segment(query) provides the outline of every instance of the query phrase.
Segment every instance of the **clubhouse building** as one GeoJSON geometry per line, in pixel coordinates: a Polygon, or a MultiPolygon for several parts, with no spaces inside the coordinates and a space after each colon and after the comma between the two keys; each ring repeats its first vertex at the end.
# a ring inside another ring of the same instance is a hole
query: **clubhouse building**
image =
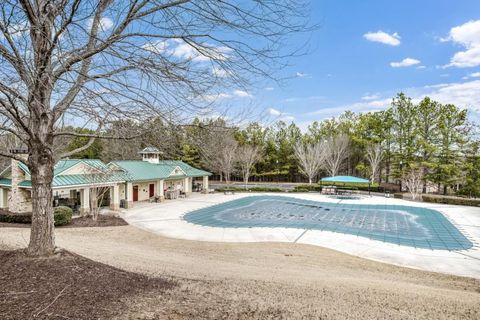
{"type": "MultiPolygon", "coordinates": [[[[134,206],[136,202],[145,201],[161,202],[165,199],[171,199],[184,196],[188,196],[191,192],[208,190],[208,178],[211,173],[193,167],[181,161],[173,160],[160,160],[160,152],[156,148],[148,147],[139,152],[143,160],[125,160],[113,161],[107,164],[97,159],[75,159],[61,160],[55,165],[53,183],[54,206],[66,205],[82,213],[90,211],[90,197],[98,194],[99,187],[103,189],[106,195],[101,205],[107,205],[113,210],[117,210],[121,207],[128,208],[134,206]]],[[[31,196],[31,190],[32,186],[29,169],[24,163],[12,159],[11,165],[0,173],[0,209],[4,209],[14,212],[28,212],[32,211],[31,196]]],[[[27,154],[26,150],[20,149],[15,149],[10,152],[26,158],[27,154]]]]}

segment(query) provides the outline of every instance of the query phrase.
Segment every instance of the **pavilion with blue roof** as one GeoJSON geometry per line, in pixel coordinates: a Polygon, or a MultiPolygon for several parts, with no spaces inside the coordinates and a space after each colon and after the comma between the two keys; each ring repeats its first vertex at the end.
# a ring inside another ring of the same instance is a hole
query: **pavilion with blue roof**
{"type": "Polygon", "coordinates": [[[323,182],[342,183],[367,183],[371,182],[369,180],[353,176],[333,176],[331,177],[322,178],[321,181],[323,182]]]}

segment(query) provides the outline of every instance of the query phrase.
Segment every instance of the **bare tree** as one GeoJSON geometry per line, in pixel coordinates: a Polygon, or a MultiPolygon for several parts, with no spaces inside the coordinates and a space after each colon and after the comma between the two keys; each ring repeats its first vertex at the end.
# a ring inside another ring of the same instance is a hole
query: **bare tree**
{"type": "Polygon", "coordinates": [[[318,173],[323,166],[326,154],[325,151],[325,144],[321,142],[310,144],[299,142],[294,147],[295,156],[298,158],[300,165],[301,172],[302,172],[307,176],[309,180],[309,184],[311,184],[313,179],[318,173]]]}
{"type": "MultiPolygon", "coordinates": [[[[5,134],[0,135],[0,150],[8,150],[18,146],[18,139],[13,134],[9,133],[5,133],[5,134]]],[[[10,165],[11,161],[12,160],[6,157],[0,156],[0,172],[10,165]]]]}
{"type": "Polygon", "coordinates": [[[217,128],[207,133],[206,136],[203,136],[199,146],[202,159],[206,166],[211,170],[222,175],[228,186],[230,183],[231,175],[234,171],[238,153],[238,144],[233,135],[233,131],[229,129],[223,129],[217,128]]]}
{"type": "Polygon", "coordinates": [[[301,1],[275,0],[254,1],[190,0],[71,0],[13,0],[0,2],[0,130],[14,134],[29,151],[28,161],[0,149],[0,154],[25,162],[30,169],[32,181],[32,226],[28,254],[34,256],[52,254],[55,248],[52,193],[53,166],[59,158],[73,155],[88,148],[96,138],[119,138],[116,134],[106,135],[104,130],[112,121],[130,119],[142,123],[154,116],[169,120],[187,118],[212,109],[212,103],[232,94],[225,90],[242,90],[252,83],[253,76],[272,77],[295,52],[285,45],[286,36],[294,32],[305,30],[306,4],[301,1]],[[54,141],[65,136],[77,136],[91,138],[83,147],[61,154],[55,154],[54,141]],[[72,125],[93,129],[95,133],[79,134],[63,128],[72,125]]]}
{"type": "Polygon", "coordinates": [[[243,181],[246,189],[248,188],[248,184],[249,178],[251,174],[251,171],[254,165],[260,160],[261,150],[259,146],[249,145],[244,145],[239,147],[237,153],[238,164],[243,177],[243,181]]]}
{"type": "Polygon", "coordinates": [[[410,193],[413,200],[416,200],[417,196],[422,193],[423,175],[423,169],[421,168],[411,168],[403,177],[403,182],[409,193],[410,193]]]}
{"type": "Polygon", "coordinates": [[[91,216],[94,221],[97,221],[100,211],[101,207],[109,195],[111,186],[108,184],[118,176],[118,172],[108,167],[101,165],[97,167],[89,167],[85,172],[85,176],[90,186],[89,191],[89,212],[83,214],[91,216]]]}
{"type": "Polygon", "coordinates": [[[379,170],[381,162],[383,158],[383,147],[380,143],[377,143],[373,144],[369,144],[366,149],[366,156],[371,168],[371,183],[375,182],[375,179],[378,178],[379,170]]]}
{"type": "Polygon", "coordinates": [[[349,151],[350,144],[349,137],[344,134],[338,134],[340,135],[328,137],[325,141],[325,167],[330,175],[331,176],[336,176],[341,168],[345,160],[349,156],[350,150],[349,151]]]}

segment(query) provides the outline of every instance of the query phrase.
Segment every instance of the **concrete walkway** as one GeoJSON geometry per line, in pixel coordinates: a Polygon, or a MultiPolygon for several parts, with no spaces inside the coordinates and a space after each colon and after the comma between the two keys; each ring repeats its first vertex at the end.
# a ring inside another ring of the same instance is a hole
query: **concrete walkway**
{"type": "MultiPolygon", "coordinates": [[[[455,251],[420,249],[372,240],[353,235],[306,229],[280,228],[217,228],[197,225],[187,222],[182,218],[185,213],[202,208],[252,195],[253,194],[238,194],[234,195],[214,194],[207,195],[193,194],[190,198],[168,201],[160,204],[154,203],[140,203],[134,208],[123,212],[122,217],[130,224],[139,228],[164,236],[180,239],[203,241],[226,242],[287,242],[316,245],[336,250],[361,257],[383,262],[425,270],[480,278],[480,208],[411,202],[398,199],[379,197],[364,198],[356,200],[340,200],[344,203],[395,205],[395,204],[431,208],[443,213],[475,246],[469,250],[455,251]]],[[[339,202],[339,200],[316,194],[280,194],[302,199],[324,202],[339,202]]],[[[269,193],[256,193],[253,195],[280,195],[269,193]]]]}

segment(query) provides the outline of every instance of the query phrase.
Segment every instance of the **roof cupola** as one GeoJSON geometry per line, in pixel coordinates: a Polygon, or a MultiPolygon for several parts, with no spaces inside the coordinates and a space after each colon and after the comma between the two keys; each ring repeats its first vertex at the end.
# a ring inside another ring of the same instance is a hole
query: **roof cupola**
{"type": "Polygon", "coordinates": [[[138,153],[142,155],[142,160],[151,163],[158,164],[161,152],[156,148],[154,147],[147,147],[145,148],[138,153]]]}

